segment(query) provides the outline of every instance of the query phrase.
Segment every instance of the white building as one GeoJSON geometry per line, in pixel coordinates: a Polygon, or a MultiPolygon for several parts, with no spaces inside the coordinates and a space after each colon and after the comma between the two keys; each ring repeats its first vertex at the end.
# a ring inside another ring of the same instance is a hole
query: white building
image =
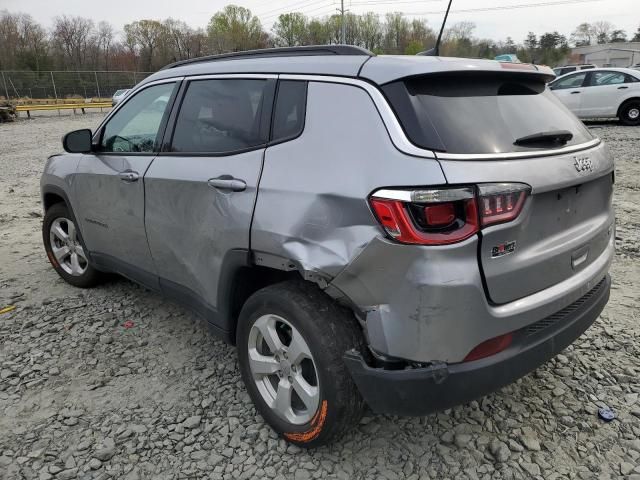
{"type": "Polygon", "coordinates": [[[599,67],[628,67],[640,63],[640,42],[621,42],[619,43],[612,43],[586,46],[573,48],[571,58],[578,63],[594,64],[599,67]]]}

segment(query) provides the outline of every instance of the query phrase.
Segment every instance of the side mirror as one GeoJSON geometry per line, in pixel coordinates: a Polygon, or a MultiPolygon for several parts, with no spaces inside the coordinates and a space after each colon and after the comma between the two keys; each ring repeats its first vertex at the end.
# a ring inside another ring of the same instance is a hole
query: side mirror
{"type": "Polygon", "coordinates": [[[74,131],[68,133],[64,136],[62,141],[64,150],[70,153],[90,153],[92,150],[92,133],[90,129],[82,129],[74,131]]]}

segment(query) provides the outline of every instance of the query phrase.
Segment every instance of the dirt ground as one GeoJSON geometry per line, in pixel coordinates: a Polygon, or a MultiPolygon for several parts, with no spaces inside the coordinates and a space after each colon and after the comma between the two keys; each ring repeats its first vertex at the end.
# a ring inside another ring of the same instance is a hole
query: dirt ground
{"type": "Polygon", "coordinates": [[[278,440],[254,410],[242,384],[233,349],[210,337],[203,322],[191,312],[123,279],[89,290],[78,290],[64,283],[49,265],[42,247],[39,178],[47,156],[61,150],[60,138],[66,131],[98,125],[101,114],[42,117],[0,125],[0,308],[15,304],[16,310],[0,315],[0,479],[71,479],[278,478],[401,479],[632,478],[640,480],[640,129],[608,123],[590,124],[593,131],[606,140],[616,160],[617,256],[612,270],[613,286],[610,302],[595,325],[561,355],[513,385],[478,401],[424,418],[403,418],[367,415],[356,430],[336,444],[313,451],[303,451],[278,440]],[[607,424],[597,417],[598,406],[612,407],[618,418],[607,424]]]}

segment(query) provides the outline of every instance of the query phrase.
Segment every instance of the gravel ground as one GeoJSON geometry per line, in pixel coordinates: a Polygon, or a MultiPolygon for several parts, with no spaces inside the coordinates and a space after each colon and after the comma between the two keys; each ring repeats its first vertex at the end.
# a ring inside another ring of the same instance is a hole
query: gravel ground
{"type": "Polygon", "coordinates": [[[611,301],[596,324],[576,344],[526,378],[480,401],[419,419],[367,415],[356,430],[335,445],[306,452],[277,439],[254,410],[242,384],[233,349],[210,337],[203,322],[189,311],[123,279],[85,292],[64,284],[49,265],[41,247],[39,177],[47,155],[61,150],[60,137],[69,130],[98,125],[100,114],[73,117],[43,117],[0,126],[0,226],[0,306],[16,305],[15,311],[0,315],[0,478],[82,479],[259,478],[387,478],[470,478],[640,478],[640,328],[638,312],[640,293],[640,128],[624,128],[608,122],[590,125],[610,146],[617,160],[616,206],[618,219],[618,244],[611,301]],[[608,424],[598,419],[596,411],[603,404],[615,410],[618,419],[608,424]]]}

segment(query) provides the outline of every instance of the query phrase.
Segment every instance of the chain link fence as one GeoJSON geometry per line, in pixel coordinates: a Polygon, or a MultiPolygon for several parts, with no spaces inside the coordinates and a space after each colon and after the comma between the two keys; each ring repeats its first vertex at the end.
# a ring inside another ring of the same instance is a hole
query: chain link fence
{"type": "Polygon", "coordinates": [[[110,99],[117,90],[130,88],[154,72],[114,71],[0,71],[0,99],[9,100],[14,103],[20,104],[31,103],[64,103],[74,99],[110,99]]]}

